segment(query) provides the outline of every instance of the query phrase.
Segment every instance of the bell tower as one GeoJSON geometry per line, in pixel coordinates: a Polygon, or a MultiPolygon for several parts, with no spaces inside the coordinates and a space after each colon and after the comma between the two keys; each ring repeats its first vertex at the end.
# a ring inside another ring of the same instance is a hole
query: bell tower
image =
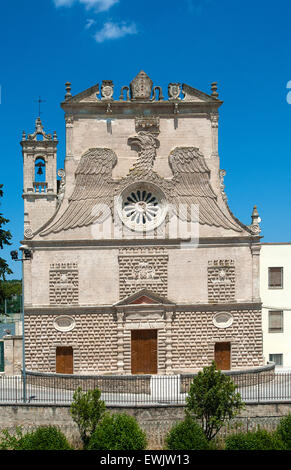
{"type": "Polygon", "coordinates": [[[56,173],[57,165],[57,146],[58,142],[56,132],[52,135],[45,132],[40,117],[36,119],[34,134],[27,134],[23,131],[21,143],[23,158],[23,189],[24,209],[24,236],[27,238],[32,238],[34,232],[40,227],[52,216],[56,209],[57,201],[57,177],[56,173]]]}

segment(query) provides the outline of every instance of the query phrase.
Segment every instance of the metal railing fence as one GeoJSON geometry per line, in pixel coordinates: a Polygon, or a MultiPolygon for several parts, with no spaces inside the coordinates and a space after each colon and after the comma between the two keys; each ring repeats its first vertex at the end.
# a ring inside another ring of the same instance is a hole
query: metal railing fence
{"type": "MultiPolygon", "coordinates": [[[[189,390],[195,374],[167,375],[97,376],[79,376],[67,375],[27,373],[25,387],[26,385],[25,395],[22,376],[0,376],[0,404],[20,404],[24,402],[23,396],[26,396],[26,403],[35,404],[60,405],[70,405],[73,399],[74,392],[79,386],[84,391],[96,388],[101,389],[101,397],[108,406],[177,405],[184,405],[189,390]]],[[[266,374],[237,374],[232,377],[237,386],[237,390],[241,395],[244,402],[249,403],[276,402],[284,402],[291,401],[291,373],[270,373],[266,374]]]]}

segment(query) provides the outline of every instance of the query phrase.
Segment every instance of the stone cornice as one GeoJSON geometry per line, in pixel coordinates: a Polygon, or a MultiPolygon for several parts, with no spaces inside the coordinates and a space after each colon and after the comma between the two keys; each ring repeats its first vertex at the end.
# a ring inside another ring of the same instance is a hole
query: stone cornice
{"type": "MultiPolygon", "coordinates": [[[[162,239],[144,240],[143,239],[127,240],[85,240],[87,239],[71,240],[25,240],[26,244],[35,249],[43,249],[48,248],[57,249],[74,248],[76,247],[85,249],[94,248],[114,248],[118,249],[122,247],[150,246],[163,246],[166,248],[178,248],[183,241],[175,239],[166,239],[162,239]]],[[[228,247],[233,246],[251,246],[260,242],[260,237],[247,236],[245,237],[216,237],[200,238],[198,246],[195,245],[195,248],[207,248],[219,246],[224,246],[228,247]]],[[[27,193],[27,195],[35,195],[35,193],[27,193]]]]}
{"type": "Polygon", "coordinates": [[[144,311],[146,310],[150,311],[155,310],[174,311],[178,314],[181,312],[206,312],[228,311],[233,310],[237,311],[244,310],[261,310],[262,306],[262,302],[238,302],[240,303],[200,304],[174,304],[137,304],[118,306],[111,305],[87,306],[74,305],[68,306],[59,305],[51,306],[25,306],[25,314],[28,315],[62,315],[66,314],[70,315],[79,314],[77,315],[84,314],[109,313],[114,314],[118,311],[136,311],[139,309],[144,311]]]}
{"type": "Polygon", "coordinates": [[[144,110],[150,111],[153,115],[157,114],[161,117],[172,116],[176,116],[202,113],[203,115],[207,114],[211,119],[211,113],[215,113],[222,104],[222,101],[201,102],[197,101],[143,101],[107,101],[97,100],[94,102],[65,102],[61,103],[62,109],[68,114],[73,114],[75,118],[88,118],[89,115],[95,115],[97,114],[105,118],[120,117],[133,118],[137,115],[142,114],[144,110]],[[82,111],[79,116],[77,116],[79,110],[82,111]],[[110,113],[108,110],[108,106],[110,106],[110,113]],[[88,115],[83,112],[87,110],[88,115]]]}

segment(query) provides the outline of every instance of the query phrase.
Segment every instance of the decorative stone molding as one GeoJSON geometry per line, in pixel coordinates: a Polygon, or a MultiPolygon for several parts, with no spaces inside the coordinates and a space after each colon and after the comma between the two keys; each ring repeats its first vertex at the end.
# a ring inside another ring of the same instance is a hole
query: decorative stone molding
{"type": "Polygon", "coordinates": [[[181,90],[181,86],[180,83],[169,83],[168,87],[168,91],[169,101],[177,100],[181,100],[180,95],[181,90]]]}
{"type": "Polygon", "coordinates": [[[144,71],[141,71],[132,81],[130,84],[131,98],[133,100],[150,100],[151,96],[152,89],[153,83],[152,81],[147,75],[144,71]]]}
{"type": "Polygon", "coordinates": [[[151,117],[143,116],[138,116],[136,117],[135,118],[135,126],[136,132],[140,132],[142,131],[151,133],[155,134],[159,134],[160,130],[160,120],[158,116],[149,116],[151,117]]]}
{"type": "Polygon", "coordinates": [[[124,90],[126,90],[126,98],[125,100],[128,101],[130,100],[129,87],[127,86],[123,86],[121,89],[119,100],[121,101],[124,100],[124,95],[124,90]]]}
{"type": "Polygon", "coordinates": [[[32,227],[27,227],[26,229],[25,227],[24,233],[24,237],[28,239],[34,238],[33,237],[33,232],[31,228],[32,227]]]}
{"type": "Polygon", "coordinates": [[[66,179],[66,174],[64,169],[59,169],[57,173],[58,175],[61,179],[59,188],[58,193],[58,203],[60,203],[63,199],[65,191],[66,179]]]}
{"type": "Polygon", "coordinates": [[[74,123],[74,115],[72,114],[68,114],[68,112],[65,116],[65,120],[66,126],[67,128],[72,127],[73,127],[74,123]]]}
{"type": "Polygon", "coordinates": [[[230,313],[226,312],[220,312],[216,314],[215,314],[213,318],[213,324],[218,328],[227,328],[231,326],[233,322],[233,317],[230,313]]]}
{"type": "Polygon", "coordinates": [[[53,325],[55,329],[61,332],[68,332],[74,329],[76,324],[74,318],[71,317],[66,315],[60,315],[54,319],[53,325]]]}
{"type": "Polygon", "coordinates": [[[113,81],[109,80],[104,80],[102,81],[101,90],[101,100],[113,100],[113,96],[114,88],[113,81]]]}
{"type": "Polygon", "coordinates": [[[222,197],[225,202],[227,201],[227,197],[224,190],[225,188],[224,182],[224,178],[226,174],[226,171],[224,169],[220,169],[219,171],[220,185],[220,186],[222,197]]]}
{"type": "Polygon", "coordinates": [[[163,100],[162,89],[160,86],[155,86],[153,89],[153,94],[152,101],[158,100],[157,99],[157,90],[159,94],[158,102],[159,101],[163,100]]]}

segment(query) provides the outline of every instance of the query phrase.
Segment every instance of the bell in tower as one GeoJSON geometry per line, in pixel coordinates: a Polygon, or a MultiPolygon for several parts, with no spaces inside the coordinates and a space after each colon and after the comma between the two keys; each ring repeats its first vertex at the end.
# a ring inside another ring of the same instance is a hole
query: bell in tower
{"type": "Polygon", "coordinates": [[[23,193],[25,217],[25,230],[29,227],[29,231],[24,233],[32,233],[44,223],[48,217],[50,213],[52,216],[56,208],[57,198],[57,146],[58,142],[56,134],[49,134],[44,131],[44,127],[39,116],[35,123],[35,129],[34,133],[26,135],[23,131],[21,143],[23,158],[23,168],[24,182],[23,193]]]}

